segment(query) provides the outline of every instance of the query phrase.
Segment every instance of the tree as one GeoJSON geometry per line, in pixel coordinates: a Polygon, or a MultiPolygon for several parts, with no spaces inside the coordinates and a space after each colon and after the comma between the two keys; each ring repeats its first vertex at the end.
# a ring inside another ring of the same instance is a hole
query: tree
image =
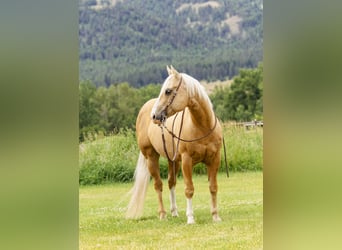
{"type": "Polygon", "coordinates": [[[223,120],[248,121],[255,119],[262,119],[263,107],[262,99],[263,93],[263,67],[261,63],[258,68],[254,69],[241,69],[239,74],[234,80],[230,88],[217,88],[211,96],[215,110],[219,118],[223,120]]]}
{"type": "Polygon", "coordinates": [[[262,102],[258,102],[262,97],[262,88],[263,74],[263,68],[261,64],[258,68],[254,69],[241,69],[239,74],[234,80],[231,86],[231,90],[227,98],[227,102],[225,103],[225,107],[228,113],[228,119],[236,120],[241,121],[245,121],[254,119],[256,114],[262,115],[262,102]]]}
{"type": "Polygon", "coordinates": [[[90,81],[80,83],[79,88],[79,139],[84,140],[88,133],[93,133],[99,131],[99,118],[96,105],[95,96],[97,90],[95,85],[90,81]]]}

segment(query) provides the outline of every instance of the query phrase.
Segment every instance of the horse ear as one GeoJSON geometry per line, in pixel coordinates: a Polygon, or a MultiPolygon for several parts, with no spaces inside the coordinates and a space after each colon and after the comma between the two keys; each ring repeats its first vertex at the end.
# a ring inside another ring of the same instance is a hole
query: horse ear
{"type": "Polygon", "coordinates": [[[179,74],[177,70],[171,65],[171,70],[173,74],[179,74]]]}
{"type": "Polygon", "coordinates": [[[172,72],[171,68],[167,65],[166,67],[167,69],[168,75],[171,75],[172,73],[172,72]]]}
{"type": "Polygon", "coordinates": [[[170,67],[172,67],[170,69],[172,75],[173,73],[176,78],[177,79],[178,79],[180,75],[178,71],[171,65],[170,67]]]}

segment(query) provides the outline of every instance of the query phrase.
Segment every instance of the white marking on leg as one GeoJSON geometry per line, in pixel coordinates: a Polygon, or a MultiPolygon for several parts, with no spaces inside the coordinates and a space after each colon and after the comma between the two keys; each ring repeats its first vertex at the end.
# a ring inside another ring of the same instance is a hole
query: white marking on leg
{"type": "Polygon", "coordinates": [[[172,187],[170,190],[170,201],[171,205],[170,207],[171,211],[171,215],[174,217],[178,217],[177,205],[176,204],[175,188],[176,187],[172,187]]]}
{"type": "Polygon", "coordinates": [[[187,224],[194,224],[195,222],[193,212],[192,201],[191,197],[189,200],[187,197],[187,208],[186,212],[187,218],[187,224]]]}

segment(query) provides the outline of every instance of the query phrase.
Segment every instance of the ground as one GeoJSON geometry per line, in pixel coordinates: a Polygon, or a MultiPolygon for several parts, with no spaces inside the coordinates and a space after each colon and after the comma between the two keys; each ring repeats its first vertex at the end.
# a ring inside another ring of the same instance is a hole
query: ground
{"type": "MultiPolygon", "coordinates": [[[[186,207],[183,180],[179,178],[176,190],[179,213],[179,218],[171,218],[169,211],[167,220],[159,221],[157,210],[157,198],[151,182],[148,190],[143,217],[138,220],[125,220],[124,215],[129,199],[128,191],[132,187],[132,183],[124,184],[114,184],[80,187],[79,214],[79,221],[80,249],[263,249],[263,176],[262,172],[248,172],[244,173],[232,173],[229,179],[222,172],[218,178],[219,187],[218,202],[222,223],[213,223],[210,213],[210,196],[208,187],[207,176],[194,176],[195,193],[193,201],[196,225],[187,225],[185,213],[186,207]]],[[[169,208],[169,193],[167,189],[167,181],[163,180],[165,208],[169,208]]]]}

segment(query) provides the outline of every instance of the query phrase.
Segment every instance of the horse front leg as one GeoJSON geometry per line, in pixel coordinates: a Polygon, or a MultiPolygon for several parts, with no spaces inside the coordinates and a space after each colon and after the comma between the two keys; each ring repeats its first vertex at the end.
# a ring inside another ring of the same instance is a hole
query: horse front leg
{"type": "Polygon", "coordinates": [[[158,198],[159,210],[159,216],[160,220],[165,219],[166,217],[166,213],[163,202],[162,195],[163,187],[162,182],[160,176],[160,169],[158,159],[159,161],[159,155],[155,154],[153,154],[148,158],[147,163],[150,173],[154,180],[154,188],[157,193],[158,198]]]}
{"type": "Polygon", "coordinates": [[[178,217],[178,211],[176,202],[175,189],[177,179],[177,175],[179,170],[179,166],[180,166],[179,162],[173,162],[169,161],[168,166],[168,184],[170,192],[170,205],[171,215],[174,217],[178,217]]]}
{"type": "Polygon", "coordinates": [[[194,188],[192,180],[192,168],[193,166],[192,159],[189,155],[185,154],[182,157],[182,170],[185,186],[185,195],[187,199],[187,208],[186,212],[187,220],[187,224],[194,224],[195,222],[193,209],[192,204],[192,199],[194,192],[194,188]]]}
{"type": "Polygon", "coordinates": [[[209,184],[209,188],[211,195],[211,211],[212,217],[214,222],[219,222],[222,220],[221,219],[218,214],[217,201],[217,193],[218,189],[217,180],[217,175],[219,167],[220,161],[220,156],[218,153],[217,156],[212,163],[207,165],[208,173],[209,184]]]}

